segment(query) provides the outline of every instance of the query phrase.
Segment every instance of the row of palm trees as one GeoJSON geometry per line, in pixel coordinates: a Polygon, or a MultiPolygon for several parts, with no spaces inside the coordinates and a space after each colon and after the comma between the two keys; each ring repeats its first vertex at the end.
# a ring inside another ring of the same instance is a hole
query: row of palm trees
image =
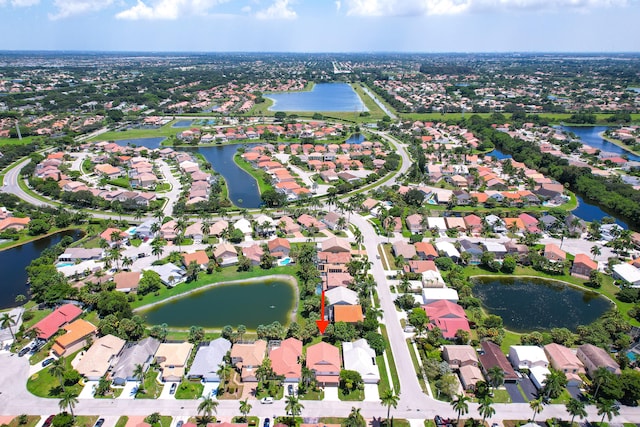
{"type": "MultiPolygon", "coordinates": [[[[602,399],[596,402],[596,406],[598,411],[598,415],[602,415],[601,423],[604,423],[605,416],[610,422],[614,415],[619,415],[619,406],[610,400],[602,399]]],[[[572,418],[570,424],[572,426],[576,416],[582,419],[588,416],[584,402],[575,398],[571,398],[565,405],[567,411],[572,418]]],[[[470,397],[461,393],[456,395],[455,399],[450,402],[453,409],[457,414],[457,420],[456,425],[459,425],[460,417],[469,413],[469,407],[470,397]]],[[[493,402],[489,396],[486,395],[479,399],[479,404],[478,411],[482,419],[482,424],[484,425],[485,420],[495,415],[495,408],[492,407],[493,402]]],[[[543,411],[545,403],[545,399],[543,397],[529,401],[529,405],[533,412],[531,421],[535,422],[535,416],[543,411]]]]}

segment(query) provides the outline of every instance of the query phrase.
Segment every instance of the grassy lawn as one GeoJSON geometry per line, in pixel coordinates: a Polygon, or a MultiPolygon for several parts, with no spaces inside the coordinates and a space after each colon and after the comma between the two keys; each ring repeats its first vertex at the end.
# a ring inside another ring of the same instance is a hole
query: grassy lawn
{"type": "Polygon", "coordinates": [[[572,397],[568,391],[567,389],[563,389],[563,390],[559,397],[555,399],[552,399],[551,403],[554,404],[566,404],[572,397]]]}
{"type": "Polygon", "coordinates": [[[385,363],[384,358],[381,354],[380,356],[376,356],[376,364],[377,364],[380,376],[380,381],[378,384],[378,388],[379,394],[384,393],[382,392],[391,388],[390,386],[385,363]]]}
{"type": "Polygon", "coordinates": [[[319,418],[318,423],[323,424],[340,424],[342,425],[346,420],[346,418],[334,417],[323,417],[319,418]]]}
{"type": "Polygon", "coordinates": [[[19,421],[20,421],[19,417],[14,417],[8,425],[10,427],[33,427],[37,424],[41,417],[37,416],[30,415],[26,417],[26,423],[24,424],[20,424],[19,421]]]}
{"type": "Polygon", "coordinates": [[[387,343],[387,350],[385,350],[387,355],[387,359],[389,362],[389,368],[391,373],[393,386],[394,389],[399,395],[400,391],[400,384],[394,358],[391,350],[389,344],[389,340],[386,328],[382,323],[380,326],[381,333],[385,339],[387,343]]]}
{"type": "MultiPolygon", "coordinates": [[[[351,83],[351,86],[358,95],[365,105],[370,115],[367,119],[374,120],[379,120],[383,118],[386,114],[370,96],[364,92],[361,84],[351,83]]],[[[388,107],[390,111],[394,110],[388,107]]]]}
{"type": "Polygon", "coordinates": [[[392,253],[392,245],[388,243],[384,243],[386,244],[382,244],[382,250],[384,251],[384,255],[385,255],[388,262],[388,270],[396,270],[397,268],[396,264],[395,263],[395,258],[392,253]]]}
{"type": "Polygon", "coordinates": [[[244,417],[240,416],[237,416],[233,417],[231,422],[234,423],[246,423],[250,426],[258,426],[259,422],[259,417],[255,416],[247,416],[246,420],[244,417]]]}
{"type": "Polygon", "coordinates": [[[127,416],[121,416],[118,420],[115,426],[116,427],[125,427],[128,421],[129,417],[127,416]]]}
{"type": "Polygon", "coordinates": [[[110,184],[119,187],[127,189],[131,189],[131,185],[129,179],[126,177],[121,177],[113,179],[112,179],[107,182],[110,184]]]}
{"type": "Polygon", "coordinates": [[[143,399],[155,399],[159,397],[161,393],[162,389],[162,385],[157,382],[158,372],[154,370],[149,370],[145,376],[144,383],[144,394],[139,388],[136,394],[136,398],[143,399]]]}
{"type": "Polygon", "coordinates": [[[184,378],[178,387],[175,396],[176,399],[198,399],[202,394],[204,388],[203,384],[199,381],[190,381],[184,378]]]}
{"type": "Polygon", "coordinates": [[[95,416],[76,416],[74,420],[74,426],[83,427],[92,427],[95,423],[99,417],[97,415],[95,416]]]}
{"type": "Polygon", "coordinates": [[[0,146],[9,145],[24,145],[28,144],[32,142],[34,138],[33,136],[26,136],[21,139],[15,138],[0,138],[0,146]]]}
{"type": "Polygon", "coordinates": [[[167,183],[160,183],[156,185],[155,191],[158,192],[165,192],[170,191],[171,188],[171,184],[167,183]]]}
{"type": "Polygon", "coordinates": [[[299,399],[302,400],[323,400],[324,398],[324,391],[320,389],[316,391],[312,390],[307,391],[307,393],[299,395],[299,399]]]}
{"type": "MultiPolygon", "coordinates": [[[[56,398],[61,396],[62,392],[58,378],[51,375],[50,369],[44,369],[39,372],[32,375],[27,382],[27,390],[36,396],[47,398],[56,398]]],[[[65,390],[69,390],[76,394],[80,393],[82,389],[82,385],[78,384],[71,386],[65,386],[65,390]]],[[[65,365],[68,370],[72,370],[71,362],[77,353],[77,352],[65,358],[65,365]]]]}
{"type": "Polygon", "coordinates": [[[424,392],[427,392],[427,387],[423,377],[420,371],[420,366],[415,352],[411,343],[411,338],[406,340],[408,347],[409,351],[413,364],[415,373],[419,381],[421,387],[424,392]]]}
{"type": "Polygon", "coordinates": [[[495,389],[494,391],[494,395],[493,399],[494,403],[510,403],[512,402],[509,394],[506,389],[495,389]]]}
{"type": "Polygon", "coordinates": [[[270,183],[270,179],[268,174],[262,170],[254,169],[252,165],[248,162],[243,159],[239,153],[236,153],[233,158],[235,163],[242,169],[254,178],[257,182],[260,194],[263,194],[264,192],[273,188],[270,183]]]}
{"type": "Polygon", "coordinates": [[[198,280],[188,283],[182,283],[171,289],[164,289],[160,291],[159,295],[149,294],[145,296],[142,300],[137,300],[130,304],[134,309],[145,305],[164,300],[169,297],[177,295],[215,283],[234,280],[241,280],[280,274],[295,276],[296,267],[289,266],[275,267],[269,270],[263,270],[258,268],[245,272],[237,272],[237,267],[231,266],[223,268],[221,272],[215,272],[210,275],[204,273],[200,275],[198,280]]]}
{"type": "Polygon", "coordinates": [[[140,239],[134,238],[129,240],[130,244],[135,247],[139,247],[142,243],[142,240],[140,239]]]}
{"type": "Polygon", "coordinates": [[[354,390],[351,392],[347,394],[344,393],[342,388],[338,388],[338,395],[340,400],[343,401],[363,401],[365,396],[364,395],[364,390],[354,390]]]}

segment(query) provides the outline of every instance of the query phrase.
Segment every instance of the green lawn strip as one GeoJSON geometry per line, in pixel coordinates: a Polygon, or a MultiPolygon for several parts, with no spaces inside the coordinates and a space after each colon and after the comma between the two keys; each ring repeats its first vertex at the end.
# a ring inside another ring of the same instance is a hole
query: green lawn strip
{"type": "Polygon", "coordinates": [[[231,421],[233,423],[246,423],[250,426],[257,426],[259,422],[259,417],[255,416],[247,416],[246,419],[242,416],[234,416],[231,421]]]}
{"type": "MultiPolygon", "coordinates": [[[[433,120],[446,121],[449,119],[459,119],[465,116],[461,113],[437,113],[398,113],[402,118],[408,120],[435,121],[433,120]]],[[[573,126],[574,124],[565,122],[571,117],[572,113],[541,113],[535,115],[541,118],[545,118],[554,124],[562,123],[568,126],[573,126]]],[[[604,113],[595,113],[596,119],[598,123],[607,124],[606,119],[610,117],[612,114],[604,113]]],[[[640,114],[634,112],[631,116],[631,120],[633,123],[640,121],[640,114]]],[[[493,113],[473,113],[473,115],[477,115],[484,118],[490,117],[493,113]]],[[[511,113],[505,113],[504,115],[507,120],[511,118],[511,113]]]]}
{"type": "MultiPolygon", "coordinates": [[[[435,421],[431,419],[425,419],[424,422],[424,427],[436,427],[435,421]]],[[[117,425],[116,427],[118,427],[117,425]]]]}
{"type": "Polygon", "coordinates": [[[381,245],[388,262],[387,267],[388,265],[388,270],[396,270],[397,268],[396,264],[395,263],[395,258],[392,253],[392,245],[389,243],[385,243],[381,245]]]}
{"type": "MultiPolygon", "coordinates": [[[[46,368],[32,375],[27,382],[27,390],[36,396],[47,398],[56,398],[60,397],[62,393],[62,389],[58,378],[51,375],[50,368],[46,368]]],[[[79,383],[72,386],[65,386],[65,391],[70,391],[78,395],[84,387],[79,383]]],[[[67,370],[72,370],[71,361],[76,357],[77,352],[65,358],[65,363],[67,370]]]]}
{"type": "Polygon", "coordinates": [[[134,139],[158,137],[169,137],[174,136],[181,132],[180,128],[172,128],[173,121],[157,129],[134,129],[123,131],[112,131],[106,132],[88,140],[88,142],[97,141],[115,141],[129,139],[134,139]]]}
{"type": "Polygon", "coordinates": [[[390,386],[386,368],[386,364],[382,355],[376,357],[376,364],[377,364],[380,376],[380,381],[378,384],[378,389],[380,396],[385,390],[389,390],[391,388],[390,386]]]}
{"type": "Polygon", "coordinates": [[[108,181],[109,184],[112,185],[123,188],[127,189],[131,189],[131,185],[128,177],[118,177],[120,178],[115,178],[108,181]]]}
{"type": "Polygon", "coordinates": [[[159,372],[155,370],[149,370],[145,376],[144,381],[144,393],[139,388],[136,394],[136,399],[155,399],[159,397],[161,393],[162,389],[162,385],[158,383],[157,379],[159,372]]]}
{"type": "Polygon", "coordinates": [[[386,107],[388,111],[396,115],[396,116],[400,116],[397,110],[392,106],[384,99],[377,94],[373,89],[372,87],[367,84],[363,84],[363,86],[366,86],[373,95],[386,107]]]}
{"type": "Polygon", "coordinates": [[[31,196],[45,203],[46,203],[52,204],[60,207],[61,203],[51,199],[46,198],[43,196],[37,193],[30,188],[28,186],[24,179],[23,179],[19,177],[17,181],[18,181],[18,186],[25,192],[31,196]]]}
{"type": "Polygon", "coordinates": [[[99,417],[97,415],[93,416],[75,416],[74,421],[74,426],[81,427],[91,427],[95,424],[99,417]]]}
{"type": "Polygon", "coordinates": [[[528,396],[525,393],[520,384],[519,382],[517,385],[517,388],[521,395],[524,399],[524,400],[528,402],[529,400],[528,396]]]}
{"type": "Polygon", "coordinates": [[[566,388],[564,389],[563,389],[561,394],[556,398],[551,400],[552,405],[553,404],[566,404],[572,397],[566,388]]]}
{"type": "Polygon", "coordinates": [[[400,393],[400,384],[399,380],[396,366],[392,351],[391,350],[389,344],[389,338],[386,329],[386,325],[380,324],[381,333],[387,343],[387,349],[385,350],[387,355],[387,359],[389,362],[389,368],[391,373],[393,386],[396,393],[400,393]]]}
{"type": "Polygon", "coordinates": [[[363,401],[365,397],[364,394],[364,390],[360,390],[358,389],[351,392],[347,394],[345,394],[342,388],[338,388],[338,396],[341,401],[363,401]]]}
{"type": "Polygon", "coordinates": [[[160,421],[157,423],[152,424],[152,427],[170,427],[173,419],[173,418],[174,417],[165,415],[160,417],[160,421]]]}
{"type": "Polygon", "coordinates": [[[628,152],[636,155],[640,155],[640,153],[639,152],[634,150],[623,142],[619,140],[612,138],[608,137],[602,132],[600,136],[605,140],[614,144],[618,146],[628,152]]]}
{"type": "Polygon", "coordinates": [[[15,138],[0,138],[0,146],[9,145],[24,145],[28,144],[32,142],[34,138],[34,136],[26,136],[21,139],[15,138]]]}
{"type": "Polygon", "coordinates": [[[584,285],[585,281],[576,277],[568,275],[564,275],[552,276],[535,270],[529,267],[518,266],[513,274],[506,274],[501,272],[495,273],[489,272],[477,266],[467,266],[464,270],[465,275],[468,277],[476,275],[499,276],[531,276],[548,279],[562,281],[575,286],[583,290],[591,292],[599,293],[609,299],[615,304],[625,320],[626,320],[633,326],[640,326],[640,322],[628,315],[628,311],[633,308],[633,303],[626,303],[617,300],[615,296],[619,291],[618,287],[613,284],[613,280],[610,276],[604,275],[602,287],[598,289],[594,289],[584,285]]]}
{"type": "Polygon", "coordinates": [[[20,417],[16,417],[12,419],[10,423],[7,425],[10,427],[35,427],[35,426],[41,418],[40,416],[34,415],[28,415],[26,418],[26,423],[22,424],[19,423],[20,419],[20,417]]]}
{"type": "Polygon", "coordinates": [[[411,339],[407,338],[406,341],[408,348],[413,364],[414,368],[414,372],[415,372],[423,392],[427,393],[427,386],[424,380],[424,378],[421,372],[421,368],[416,355],[412,344],[411,339]]]}
{"type": "Polygon", "coordinates": [[[334,417],[320,417],[318,421],[319,424],[337,424],[344,425],[346,418],[334,417]]]}
{"type": "Polygon", "coordinates": [[[240,154],[236,153],[233,158],[236,165],[253,177],[258,185],[260,194],[263,194],[264,192],[273,188],[270,184],[270,178],[268,174],[264,171],[259,169],[255,169],[251,164],[242,158],[240,154]]]}
{"type": "Polygon", "coordinates": [[[224,267],[221,272],[215,272],[210,275],[205,273],[201,274],[198,280],[187,283],[182,283],[173,288],[160,290],[159,295],[149,294],[139,300],[134,301],[131,305],[134,309],[145,305],[161,301],[167,298],[178,295],[215,283],[234,280],[241,280],[259,277],[263,277],[282,274],[295,276],[296,267],[287,266],[275,267],[269,270],[265,270],[258,268],[245,272],[238,272],[236,266],[224,267]]]}
{"type": "Polygon", "coordinates": [[[116,427],[125,427],[128,421],[129,417],[127,416],[121,416],[118,420],[115,426],[116,427]]]}
{"type": "Polygon", "coordinates": [[[308,390],[307,393],[299,395],[299,399],[302,400],[315,400],[319,401],[324,399],[324,391],[322,390],[308,390]]]}
{"type": "Polygon", "coordinates": [[[115,399],[119,397],[122,393],[124,389],[125,388],[117,387],[118,388],[111,387],[109,391],[103,396],[96,394],[94,394],[94,398],[99,399],[115,399]]]}
{"type": "Polygon", "coordinates": [[[505,335],[503,339],[500,347],[504,353],[509,353],[510,346],[515,345],[521,345],[521,338],[522,334],[507,330],[505,330],[505,335]]]}
{"type": "Polygon", "coordinates": [[[204,389],[204,385],[199,381],[191,381],[184,378],[177,388],[175,395],[175,399],[197,399],[201,396],[204,389]]]}
{"type": "Polygon", "coordinates": [[[511,403],[512,401],[510,396],[507,390],[503,389],[494,389],[494,395],[493,399],[494,403],[511,403]]]}
{"type": "Polygon", "coordinates": [[[350,85],[363,102],[369,113],[370,114],[368,118],[374,120],[379,120],[383,118],[386,114],[380,107],[368,94],[364,92],[361,85],[356,83],[351,83],[350,85]]]}

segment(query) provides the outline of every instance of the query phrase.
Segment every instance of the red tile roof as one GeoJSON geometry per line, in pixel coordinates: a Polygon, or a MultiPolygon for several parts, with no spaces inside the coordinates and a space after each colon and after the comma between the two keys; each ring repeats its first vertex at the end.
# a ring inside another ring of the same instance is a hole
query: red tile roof
{"type": "Polygon", "coordinates": [[[38,337],[47,340],[53,336],[62,326],[71,322],[77,318],[82,314],[82,310],[78,307],[72,304],[66,304],[59,307],[47,316],[38,322],[33,328],[37,329],[38,333],[38,337]]]}

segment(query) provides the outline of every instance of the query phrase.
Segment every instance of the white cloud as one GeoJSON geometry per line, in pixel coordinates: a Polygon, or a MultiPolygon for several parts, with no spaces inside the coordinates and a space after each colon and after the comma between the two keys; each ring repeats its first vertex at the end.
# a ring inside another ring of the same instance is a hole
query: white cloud
{"type": "MultiPolygon", "coordinates": [[[[54,0],[53,4],[57,9],[56,13],[49,14],[50,19],[55,20],[86,13],[99,11],[113,4],[115,0],[54,0]]],[[[25,0],[17,0],[23,2],[25,0]]]]}
{"type": "Polygon", "coordinates": [[[264,20],[282,19],[287,20],[292,20],[297,18],[297,14],[290,6],[290,0],[276,0],[273,4],[266,9],[258,11],[256,14],[256,18],[264,20]]]}
{"type": "Polygon", "coordinates": [[[627,5],[630,0],[502,0],[343,0],[347,15],[360,16],[405,16],[428,15],[453,15],[469,11],[492,10],[529,10],[536,11],[571,10],[584,11],[601,7],[618,7],[627,5]]]}
{"type": "Polygon", "coordinates": [[[130,20],[174,20],[185,15],[206,15],[211,8],[229,0],[161,0],[149,1],[149,5],[142,0],[137,0],[137,4],[116,14],[116,18],[130,20]]]}
{"type": "Polygon", "coordinates": [[[338,12],[341,10],[341,0],[336,0],[335,2],[336,8],[338,12]]]}
{"type": "Polygon", "coordinates": [[[28,7],[36,5],[40,3],[40,0],[12,0],[11,2],[12,6],[17,7],[28,7]]]}

